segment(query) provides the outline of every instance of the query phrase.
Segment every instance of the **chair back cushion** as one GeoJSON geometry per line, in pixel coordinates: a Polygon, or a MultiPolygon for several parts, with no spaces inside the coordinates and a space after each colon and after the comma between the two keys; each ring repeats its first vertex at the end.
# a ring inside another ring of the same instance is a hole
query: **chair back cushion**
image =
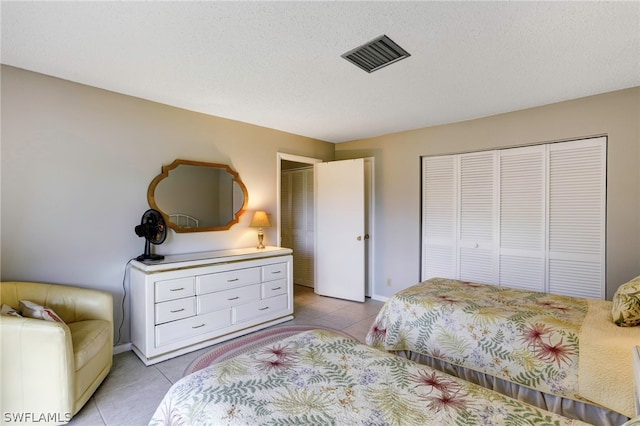
{"type": "Polygon", "coordinates": [[[113,323],[113,301],[110,293],[92,289],[64,285],[27,282],[0,282],[0,304],[6,304],[19,311],[20,300],[25,300],[51,308],[66,324],[91,319],[102,319],[113,323]]]}

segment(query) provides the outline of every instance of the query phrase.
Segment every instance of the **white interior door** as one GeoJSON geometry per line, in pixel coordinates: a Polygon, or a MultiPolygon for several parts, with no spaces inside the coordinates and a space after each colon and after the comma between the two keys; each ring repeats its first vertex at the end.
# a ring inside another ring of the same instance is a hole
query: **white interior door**
{"type": "Polygon", "coordinates": [[[355,159],[314,164],[315,193],[315,231],[316,239],[315,292],[321,295],[363,302],[365,298],[365,182],[364,159],[355,159]]]}

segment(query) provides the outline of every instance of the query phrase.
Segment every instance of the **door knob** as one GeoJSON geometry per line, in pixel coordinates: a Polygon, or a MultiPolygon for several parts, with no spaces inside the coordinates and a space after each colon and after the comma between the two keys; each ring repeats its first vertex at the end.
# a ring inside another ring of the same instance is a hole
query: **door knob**
{"type": "Polygon", "coordinates": [[[363,240],[362,239],[362,236],[358,236],[357,239],[359,241],[363,240]]]}
{"type": "Polygon", "coordinates": [[[366,239],[364,240],[369,240],[370,237],[369,234],[365,234],[364,238],[366,239]]]}

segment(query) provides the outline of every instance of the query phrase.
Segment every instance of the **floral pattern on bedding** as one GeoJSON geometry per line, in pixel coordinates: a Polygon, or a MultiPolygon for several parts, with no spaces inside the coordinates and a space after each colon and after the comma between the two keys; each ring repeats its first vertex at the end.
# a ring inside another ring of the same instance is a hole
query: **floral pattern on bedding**
{"type": "Polygon", "coordinates": [[[403,425],[481,424],[490,425],[565,425],[581,423],[530,406],[483,388],[388,353],[380,351],[343,336],[325,330],[312,330],[282,340],[196,372],[175,383],[160,404],[149,425],[403,425]]]}
{"type": "Polygon", "coordinates": [[[397,293],[388,300],[379,313],[366,338],[366,342],[373,347],[390,351],[412,351],[485,373],[544,392],[578,400],[578,383],[579,331],[588,310],[588,300],[551,294],[438,278],[434,278],[397,293]]]}

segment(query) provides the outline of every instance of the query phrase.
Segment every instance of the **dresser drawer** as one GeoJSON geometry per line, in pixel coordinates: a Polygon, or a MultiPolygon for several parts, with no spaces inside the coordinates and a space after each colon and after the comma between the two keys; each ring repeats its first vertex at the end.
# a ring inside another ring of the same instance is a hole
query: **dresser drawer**
{"type": "Polygon", "coordinates": [[[196,289],[198,295],[205,294],[217,291],[225,290],[236,287],[259,283],[261,280],[261,271],[260,267],[253,267],[255,268],[238,269],[225,272],[196,276],[196,289]]]}
{"type": "Polygon", "coordinates": [[[155,303],[160,302],[192,296],[195,294],[194,289],[194,277],[186,277],[184,278],[174,279],[155,282],[155,303]]]}
{"type": "Polygon", "coordinates": [[[282,280],[272,281],[261,284],[261,294],[263,299],[269,298],[275,296],[282,294],[287,294],[287,279],[280,279],[282,280]]]}
{"type": "Polygon", "coordinates": [[[261,293],[260,284],[256,284],[254,285],[246,286],[223,291],[205,294],[197,297],[197,311],[198,315],[205,313],[211,312],[235,305],[242,304],[260,299],[261,293]]]}
{"type": "Polygon", "coordinates": [[[266,265],[262,267],[262,280],[263,282],[282,279],[287,279],[287,263],[278,263],[276,264],[266,265]]]}
{"type": "Polygon", "coordinates": [[[234,316],[234,323],[238,323],[258,318],[262,316],[272,318],[273,313],[276,312],[286,310],[288,306],[288,298],[286,294],[263,300],[253,302],[232,308],[234,316]]]}
{"type": "Polygon", "coordinates": [[[195,315],[196,309],[196,296],[191,296],[191,297],[163,302],[155,304],[155,324],[160,324],[185,318],[195,315]]]}
{"type": "Polygon", "coordinates": [[[226,327],[231,325],[231,309],[225,309],[220,311],[214,312],[208,314],[195,316],[159,325],[155,327],[156,347],[158,347],[172,343],[176,341],[187,339],[192,337],[226,327]]]}

